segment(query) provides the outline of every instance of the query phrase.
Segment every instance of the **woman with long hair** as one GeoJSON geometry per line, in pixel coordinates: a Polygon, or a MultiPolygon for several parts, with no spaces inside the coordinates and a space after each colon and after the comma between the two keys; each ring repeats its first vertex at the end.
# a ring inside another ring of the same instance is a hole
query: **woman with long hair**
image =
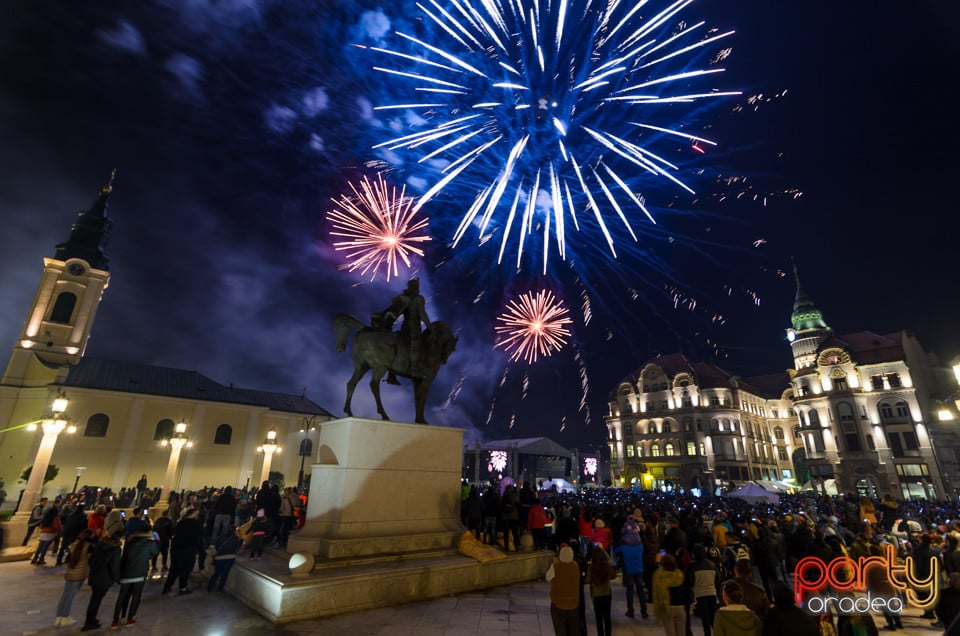
{"type": "Polygon", "coordinates": [[[69,617],[72,603],[87,577],[88,573],[88,562],[90,542],[93,537],[93,531],[89,529],[84,529],[69,549],[69,558],[65,575],[65,587],[58,604],[54,626],[59,627],[72,625],[75,621],[69,617]]]}
{"type": "Polygon", "coordinates": [[[611,616],[612,594],[611,581],[616,577],[616,569],[606,551],[599,544],[593,546],[588,572],[589,588],[593,603],[598,636],[610,636],[612,632],[612,621],[611,616]]]}

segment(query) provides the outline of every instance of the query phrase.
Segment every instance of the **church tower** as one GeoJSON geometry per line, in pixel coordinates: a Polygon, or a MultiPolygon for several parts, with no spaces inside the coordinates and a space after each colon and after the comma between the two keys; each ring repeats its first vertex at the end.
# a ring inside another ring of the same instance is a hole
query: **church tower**
{"type": "Polygon", "coordinates": [[[0,385],[28,387],[47,385],[61,368],[77,364],[84,354],[99,303],[109,282],[108,259],[104,251],[113,223],[107,215],[107,205],[116,174],[114,170],[110,180],[89,209],[79,212],[68,240],[56,245],[54,258],[44,258],[44,268],[38,288],[0,385]]]}
{"type": "Polygon", "coordinates": [[[799,279],[796,264],[794,263],[794,273],[797,289],[791,321],[791,327],[786,330],[788,340],[791,344],[795,363],[795,367],[797,371],[814,366],[816,361],[816,352],[821,343],[831,335],[832,331],[825,322],[821,313],[802,289],[799,279]]]}

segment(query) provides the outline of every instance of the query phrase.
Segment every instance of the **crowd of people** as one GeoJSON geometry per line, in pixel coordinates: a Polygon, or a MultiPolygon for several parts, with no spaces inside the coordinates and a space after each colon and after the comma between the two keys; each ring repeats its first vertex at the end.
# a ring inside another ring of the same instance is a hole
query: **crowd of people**
{"type": "MultiPolygon", "coordinates": [[[[853,493],[781,495],[777,504],[752,504],[730,497],[695,497],[661,492],[602,489],[571,493],[537,490],[529,482],[516,489],[514,485],[464,488],[463,521],[480,540],[508,551],[519,545],[521,532],[529,532],[535,547],[556,553],[550,571],[552,616],[557,634],[586,634],[586,595],[591,598],[598,635],[610,634],[613,581],[625,587],[627,617],[648,619],[651,612],[668,636],[692,636],[692,624],[700,623],[704,636],[742,636],[784,634],[791,636],[865,636],[878,632],[870,613],[812,612],[797,605],[794,593],[794,569],[802,558],[814,556],[827,563],[838,557],[883,557],[891,545],[900,564],[910,555],[917,580],[931,576],[931,562],[940,563],[939,603],[921,615],[950,636],[960,636],[960,507],[956,502],[898,501],[889,496],[876,500],[853,493]]],[[[904,596],[882,567],[867,568],[866,585],[873,595],[904,596]]],[[[886,610],[878,617],[890,631],[903,628],[901,613],[886,610]]]]}
{"type": "Polygon", "coordinates": [[[306,495],[289,486],[282,491],[277,485],[264,482],[260,488],[236,489],[230,486],[170,493],[162,510],[149,514],[160,493],[147,489],[145,475],[136,488],[123,489],[115,495],[107,489],[85,488],[74,494],[41,499],[32,509],[23,545],[28,546],[36,533],[37,546],[30,563],[37,566],[64,567],[65,586],[56,611],[55,627],[72,625],[71,608],[77,594],[87,582],[92,589],[81,631],[102,627],[97,615],[105,595],[116,584],[120,588],[114,607],[111,628],[135,625],[143,591],[149,579],[163,580],[160,595],[171,594],[175,585],[180,596],[192,593],[190,574],[208,568],[207,592],[223,592],[231,568],[242,551],[249,549],[249,559],[259,559],[266,545],[285,546],[291,532],[297,527],[306,503],[306,495]],[[56,561],[48,565],[48,557],[56,561]]]}

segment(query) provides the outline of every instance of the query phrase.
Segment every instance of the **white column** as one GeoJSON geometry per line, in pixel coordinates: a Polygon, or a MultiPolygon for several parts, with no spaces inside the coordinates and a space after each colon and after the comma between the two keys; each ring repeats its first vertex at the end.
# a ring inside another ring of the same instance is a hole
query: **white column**
{"type": "Polygon", "coordinates": [[[265,445],[262,449],[264,455],[259,482],[256,484],[258,489],[263,482],[268,480],[273,456],[276,451],[276,447],[271,448],[269,445],[265,445]]]}
{"type": "Polygon", "coordinates": [[[45,420],[42,424],[43,433],[24,492],[16,515],[29,515],[39,499],[42,490],[43,480],[50,462],[59,434],[64,430],[65,420],[45,420]]]}
{"type": "Polygon", "coordinates": [[[161,499],[166,502],[173,487],[180,456],[182,450],[187,441],[186,439],[171,438],[169,442],[171,450],[166,471],[162,485],[161,499]]]}

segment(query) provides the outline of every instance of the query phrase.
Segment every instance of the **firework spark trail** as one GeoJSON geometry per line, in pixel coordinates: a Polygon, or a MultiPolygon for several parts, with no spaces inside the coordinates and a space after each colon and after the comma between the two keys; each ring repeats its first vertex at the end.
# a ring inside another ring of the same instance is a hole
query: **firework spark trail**
{"type": "Polygon", "coordinates": [[[352,272],[360,268],[362,276],[370,275],[373,281],[382,265],[385,269],[387,281],[399,274],[398,263],[401,259],[408,269],[411,265],[411,255],[423,256],[423,252],[418,245],[431,240],[427,232],[428,220],[424,217],[418,220],[413,198],[405,196],[405,187],[398,192],[396,188],[389,187],[379,172],[374,183],[364,175],[359,189],[353,183],[349,184],[354,196],[343,195],[339,200],[331,199],[338,209],[328,211],[327,218],[333,227],[329,235],[343,239],[334,242],[334,248],[338,251],[345,251],[348,263],[345,267],[352,272]]]}
{"type": "Polygon", "coordinates": [[[443,403],[443,409],[448,408],[459,396],[463,389],[466,382],[467,377],[465,374],[460,376],[457,381],[451,389],[446,399],[443,403]]]}
{"type": "Polygon", "coordinates": [[[578,349],[575,356],[575,359],[578,365],[581,384],[581,397],[579,405],[579,409],[584,415],[584,420],[585,426],[589,426],[591,422],[591,417],[588,403],[589,391],[589,377],[584,357],[578,349]]]}
{"type": "Polygon", "coordinates": [[[529,363],[536,362],[538,356],[546,357],[563,347],[570,332],[565,326],[572,323],[569,312],[560,300],[556,299],[553,293],[547,290],[541,290],[535,294],[531,293],[522,294],[519,299],[509,301],[505,312],[497,317],[495,332],[503,338],[494,344],[495,348],[501,347],[511,353],[510,361],[516,361],[522,358],[529,363]]]}
{"type": "Polygon", "coordinates": [[[541,250],[545,274],[552,241],[565,260],[567,219],[580,231],[575,209],[591,219],[589,229],[601,233],[608,250],[616,258],[615,237],[608,216],[636,242],[631,210],[639,210],[650,222],[654,220],[637,188],[643,175],[657,177],[693,194],[693,189],[676,175],[679,166],[665,158],[665,152],[689,147],[698,154],[714,141],[680,130],[688,123],[677,120],[677,110],[665,111],[660,107],[712,102],[741,92],[694,86],[723,72],[723,68],[706,68],[727,58],[730,48],[714,49],[734,31],[720,32],[678,18],[692,0],[675,0],[651,15],[638,11],[646,2],[628,3],[617,0],[429,0],[417,4],[423,15],[424,37],[396,31],[397,46],[370,48],[383,59],[374,69],[391,77],[391,85],[411,89],[412,98],[377,106],[375,110],[406,113],[396,122],[410,127],[407,132],[375,145],[374,149],[414,151],[418,162],[437,176],[414,206],[415,211],[448,188],[469,182],[464,195],[473,199],[452,237],[455,247],[474,226],[483,244],[500,231],[497,262],[502,264],[508,242],[515,244],[519,269],[525,247],[541,250]],[[670,126],[653,123],[670,116],[670,126]]]}

